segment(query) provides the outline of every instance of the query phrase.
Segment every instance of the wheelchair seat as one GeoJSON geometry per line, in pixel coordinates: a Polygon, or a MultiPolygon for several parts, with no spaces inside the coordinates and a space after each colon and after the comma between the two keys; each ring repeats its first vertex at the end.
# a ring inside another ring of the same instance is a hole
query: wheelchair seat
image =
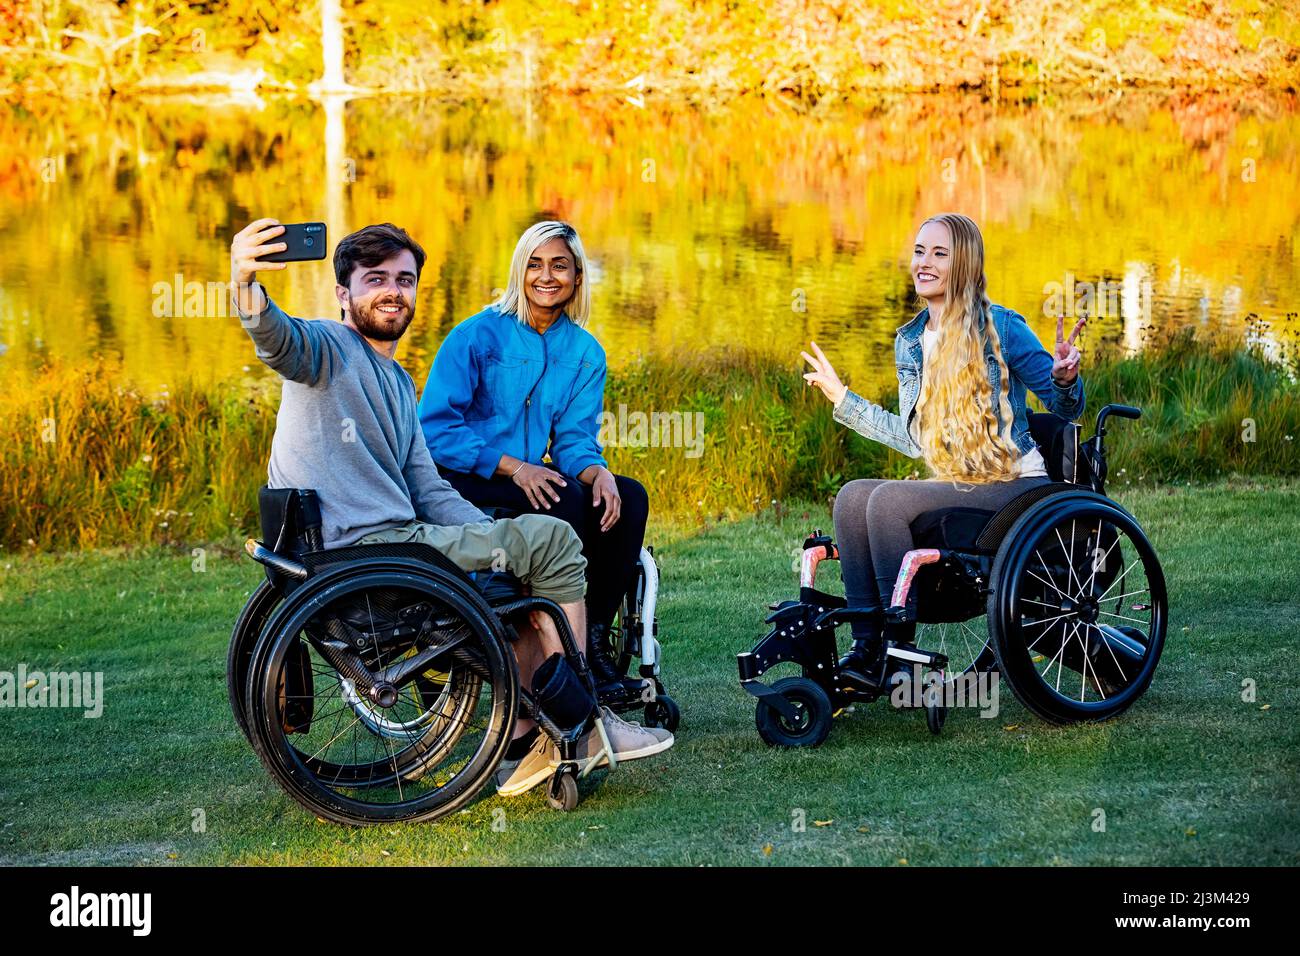
{"type": "MultiPolygon", "coordinates": [[[[282,556],[300,561],[315,573],[325,567],[365,557],[386,556],[415,558],[464,576],[463,572],[441,553],[427,544],[398,542],[326,548],[320,546],[320,514],[318,497],[313,489],[273,489],[263,485],[259,493],[259,507],[264,545],[282,556]]],[[[486,571],[468,575],[494,608],[524,596],[522,582],[510,572],[486,571]]],[[[273,584],[285,584],[269,566],[266,573],[273,584]]]]}
{"type": "Polygon", "coordinates": [[[1091,473],[1086,458],[1080,453],[1079,426],[1054,414],[1028,413],[1030,430],[1042,455],[1051,483],[1030,488],[998,511],[960,506],[936,509],[922,513],[910,525],[915,547],[993,554],[1016,519],[1033,503],[1047,496],[1088,484],[1091,473]]]}

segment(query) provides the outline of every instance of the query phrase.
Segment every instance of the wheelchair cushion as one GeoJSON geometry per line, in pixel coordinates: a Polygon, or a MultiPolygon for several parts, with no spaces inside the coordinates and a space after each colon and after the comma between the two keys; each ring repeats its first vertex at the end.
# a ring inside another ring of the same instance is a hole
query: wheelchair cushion
{"type": "Polygon", "coordinates": [[[1053,482],[1030,487],[1013,499],[997,512],[967,507],[948,507],[925,512],[912,521],[910,527],[915,547],[953,550],[972,553],[994,554],[1012,525],[1028,507],[1045,497],[1065,491],[1077,490],[1076,486],[1067,482],[1053,482]]]}
{"type": "Polygon", "coordinates": [[[968,551],[975,551],[978,537],[995,513],[989,510],[964,507],[948,507],[925,512],[912,521],[910,526],[914,547],[968,551]]]}
{"type": "Polygon", "coordinates": [[[435,548],[423,543],[392,542],[375,544],[357,545],[311,552],[303,555],[302,560],[314,573],[327,566],[372,557],[408,557],[439,566],[476,585],[491,606],[497,606],[522,596],[522,582],[510,572],[479,572],[473,575],[467,574],[435,548]]]}
{"type": "Polygon", "coordinates": [[[494,572],[479,572],[474,575],[475,582],[479,587],[488,603],[495,607],[517,599],[523,596],[523,584],[516,576],[508,572],[494,572]]]}

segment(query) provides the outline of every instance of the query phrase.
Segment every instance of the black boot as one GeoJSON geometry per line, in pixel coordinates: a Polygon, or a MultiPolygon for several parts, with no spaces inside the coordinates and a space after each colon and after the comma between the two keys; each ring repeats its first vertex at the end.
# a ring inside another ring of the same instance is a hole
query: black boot
{"type": "Polygon", "coordinates": [[[839,672],[849,685],[864,689],[872,689],[879,686],[879,676],[882,645],[879,639],[855,639],[849,652],[838,661],[839,672]]]}
{"type": "Polygon", "coordinates": [[[838,661],[838,669],[851,683],[864,687],[874,686],[878,682],[880,657],[883,650],[882,634],[883,624],[883,613],[878,613],[865,623],[868,632],[855,637],[849,652],[838,661]]]}
{"type": "Polygon", "coordinates": [[[609,696],[611,692],[621,692],[623,675],[619,672],[613,659],[609,624],[588,625],[587,661],[597,687],[598,696],[603,699],[609,696]]]}

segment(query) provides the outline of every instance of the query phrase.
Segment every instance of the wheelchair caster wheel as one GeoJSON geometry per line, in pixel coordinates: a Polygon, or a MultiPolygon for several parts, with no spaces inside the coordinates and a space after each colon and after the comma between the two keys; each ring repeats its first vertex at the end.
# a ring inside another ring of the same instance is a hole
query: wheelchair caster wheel
{"type": "Polygon", "coordinates": [[[946,720],[947,708],[942,704],[927,704],[925,708],[927,725],[931,733],[935,735],[939,735],[946,720]]]}
{"type": "Polygon", "coordinates": [[[825,691],[812,680],[802,677],[786,677],[774,683],[771,687],[795,708],[796,713],[793,719],[788,718],[761,699],[757,703],[755,719],[759,734],[769,746],[798,747],[815,747],[825,741],[831,727],[833,711],[831,702],[825,691]]]}
{"type": "Polygon", "coordinates": [[[557,771],[552,778],[548,789],[547,802],[552,808],[566,812],[574,810],[579,803],[579,793],[576,778],[571,770],[557,771]]]}
{"type": "Polygon", "coordinates": [[[647,705],[645,709],[645,722],[648,727],[661,727],[675,734],[680,721],[680,709],[673,699],[665,695],[661,695],[647,705]]]}

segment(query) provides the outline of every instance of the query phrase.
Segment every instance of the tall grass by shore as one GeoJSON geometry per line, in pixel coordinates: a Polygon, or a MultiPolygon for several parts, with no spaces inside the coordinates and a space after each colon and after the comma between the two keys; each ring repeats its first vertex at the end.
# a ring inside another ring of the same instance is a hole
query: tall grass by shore
{"type": "MultiPolygon", "coordinates": [[[[278,379],[260,376],[213,386],[181,385],[163,399],[149,397],[123,381],[112,361],[48,366],[23,393],[0,395],[0,546],[9,551],[54,550],[147,543],[188,547],[256,534],[256,491],[263,482],[278,402],[278,379]]],[[[611,429],[606,453],[614,470],[640,479],[652,492],[653,521],[698,524],[741,517],[794,497],[826,501],[845,481],[859,477],[926,478],[925,464],[858,436],[833,421],[829,404],[806,386],[791,362],[761,354],[734,350],[687,356],[647,358],[611,373],[606,395],[607,412],[635,424],[635,414],[703,415],[701,442],[676,440],[666,448],[655,437],[693,438],[695,434],[611,429]]],[[[1291,370],[1252,349],[1198,340],[1187,332],[1129,358],[1099,349],[1084,372],[1088,400],[1084,435],[1091,435],[1096,412],[1108,401],[1137,405],[1145,411],[1141,421],[1114,421],[1107,434],[1112,484],[1210,480],[1221,475],[1300,475],[1300,393],[1291,370]]],[[[897,411],[897,395],[874,396],[886,407],[897,411]]]]}

